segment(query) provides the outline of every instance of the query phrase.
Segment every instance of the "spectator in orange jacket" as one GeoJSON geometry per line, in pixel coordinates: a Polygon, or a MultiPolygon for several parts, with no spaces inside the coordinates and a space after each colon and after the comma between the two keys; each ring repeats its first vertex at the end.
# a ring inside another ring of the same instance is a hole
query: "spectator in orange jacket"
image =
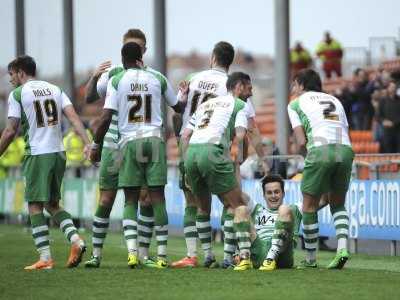
{"type": "Polygon", "coordinates": [[[295,46],[291,51],[290,55],[292,76],[296,75],[300,70],[305,69],[311,67],[312,63],[312,59],[308,50],[305,49],[301,43],[302,42],[296,42],[295,46]]]}
{"type": "Polygon", "coordinates": [[[323,68],[326,78],[331,78],[333,72],[336,73],[336,76],[341,77],[342,75],[341,63],[343,54],[342,48],[339,42],[332,38],[329,32],[326,32],[324,40],[318,45],[316,52],[317,55],[321,60],[323,64],[323,68]]]}

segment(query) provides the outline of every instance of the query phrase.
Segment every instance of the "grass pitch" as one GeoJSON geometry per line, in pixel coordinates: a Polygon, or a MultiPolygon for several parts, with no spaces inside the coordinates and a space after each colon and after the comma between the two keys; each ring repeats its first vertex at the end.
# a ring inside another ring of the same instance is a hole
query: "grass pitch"
{"type": "MultiPolygon", "coordinates": [[[[127,257],[122,234],[111,233],[107,236],[101,269],[85,269],[82,264],[77,268],[67,270],[64,266],[69,250],[69,246],[58,229],[51,229],[51,240],[52,254],[56,264],[56,269],[44,271],[24,271],[23,267],[37,260],[37,255],[30,232],[20,226],[0,225],[0,299],[97,299],[186,299],[307,299],[377,299],[400,299],[400,258],[377,256],[353,255],[343,271],[334,271],[321,268],[313,270],[279,270],[268,274],[255,270],[244,272],[215,269],[211,270],[202,268],[180,270],[129,269],[126,264],[127,257]]],[[[181,258],[185,253],[184,239],[174,237],[169,240],[168,251],[170,260],[181,258]]],[[[333,257],[333,253],[319,252],[319,264],[324,267],[333,257]]],[[[222,247],[219,243],[215,248],[219,258],[222,258],[222,247]]],[[[296,252],[297,263],[303,256],[302,252],[296,252]]],[[[90,233],[82,233],[86,240],[90,243],[90,233]]],[[[84,260],[90,256],[90,248],[85,255],[84,260]]]]}

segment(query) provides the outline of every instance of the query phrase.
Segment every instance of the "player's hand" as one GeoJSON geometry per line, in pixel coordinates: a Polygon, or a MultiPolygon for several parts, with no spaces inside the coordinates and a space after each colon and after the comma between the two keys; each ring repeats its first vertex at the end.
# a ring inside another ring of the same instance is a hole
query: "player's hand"
{"type": "Polygon", "coordinates": [[[90,150],[89,158],[91,162],[95,164],[100,161],[100,150],[99,148],[95,148],[92,146],[90,150]]]}
{"type": "Polygon", "coordinates": [[[102,74],[108,70],[111,66],[111,61],[105,61],[98,66],[93,73],[93,77],[99,78],[101,75],[102,74]]]}
{"type": "Polygon", "coordinates": [[[179,84],[178,86],[179,90],[183,95],[185,94],[187,95],[189,91],[189,82],[185,80],[182,80],[179,84]]]}
{"type": "Polygon", "coordinates": [[[84,151],[83,149],[85,160],[89,160],[91,147],[90,144],[86,144],[84,147],[84,151]]]}
{"type": "Polygon", "coordinates": [[[189,82],[184,80],[180,82],[178,86],[179,91],[181,94],[181,96],[180,101],[186,103],[188,99],[189,87],[189,82]]]}
{"type": "Polygon", "coordinates": [[[268,173],[269,175],[270,170],[269,166],[265,160],[263,160],[261,161],[259,166],[260,170],[264,175],[265,177],[268,173]]]}

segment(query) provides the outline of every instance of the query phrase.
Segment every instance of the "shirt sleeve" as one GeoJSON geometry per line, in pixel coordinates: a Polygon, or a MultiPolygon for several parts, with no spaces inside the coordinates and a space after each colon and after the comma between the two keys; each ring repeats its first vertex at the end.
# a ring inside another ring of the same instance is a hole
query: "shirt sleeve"
{"type": "Polygon", "coordinates": [[[248,125],[248,121],[245,109],[241,109],[237,114],[235,120],[235,128],[240,127],[246,128],[247,130],[248,125]]]}
{"type": "Polygon", "coordinates": [[[61,96],[62,109],[63,109],[67,106],[72,104],[69,98],[65,93],[64,91],[61,91],[60,98],[61,96]]]}
{"type": "Polygon", "coordinates": [[[248,98],[246,103],[245,106],[247,117],[247,118],[251,119],[249,118],[255,118],[255,111],[254,106],[250,98],[248,98]]]}
{"type": "Polygon", "coordinates": [[[302,124],[300,120],[299,116],[297,112],[291,108],[290,103],[287,108],[289,117],[292,127],[293,128],[300,126],[302,126],[302,124]]]}
{"type": "Polygon", "coordinates": [[[14,97],[13,92],[11,92],[8,99],[8,117],[11,118],[9,117],[21,118],[21,105],[16,101],[14,97]]]}
{"type": "Polygon", "coordinates": [[[109,80],[108,82],[106,95],[104,107],[106,109],[112,109],[110,110],[118,111],[118,104],[117,91],[112,84],[112,80],[109,80]]]}
{"type": "Polygon", "coordinates": [[[168,105],[172,107],[173,106],[175,106],[178,102],[178,100],[176,94],[175,94],[173,89],[172,89],[171,85],[167,79],[165,79],[166,84],[166,88],[164,92],[164,96],[166,100],[168,105]]]}
{"type": "Polygon", "coordinates": [[[97,82],[97,92],[100,97],[103,98],[106,96],[107,89],[109,76],[109,72],[104,72],[100,77],[97,82]]]}

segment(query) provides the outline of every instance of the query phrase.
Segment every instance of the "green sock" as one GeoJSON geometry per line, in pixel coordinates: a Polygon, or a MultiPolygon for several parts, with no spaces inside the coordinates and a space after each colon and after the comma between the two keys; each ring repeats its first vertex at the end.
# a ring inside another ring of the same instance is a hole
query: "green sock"
{"type": "Polygon", "coordinates": [[[60,210],[60,211],[56,213],[53,217],[54,221],[57,223],[67,239],[70,243],[75,243],[80,241],[80,238],[77,232],[77,230],[73,223],[72,219],[70,214],[64,210],[60,210]]]}
{"type": "Polygon", "coordinates": [[[46,261],[50,260],[51,258],[49,239],[49,229],[47,225],[45,217],[43,213],[39,213],[30,216],[31,227],[32,229],[32,234],[36,248],[39,253],[41,260],[46,261]]]}
{"type": "Polygon", "coordinates": [[[237,242],[235,233],[233,219],[234,221],[234,215],[229,213],[226,213],[224,219],[224,260],[232,261],[233,260],[233,256],[236,250],[237,246],[237,242]]]}
{"type": "Polygon", "coordinates": [[[111,211],[112,207],[108,207],[99,205],[96,211],[93,219],[92,230],[93,234],[92,238],[93,252],[93,256],[101,257],[102,248],[106,237],[109,225],[109,218],[111,211]]]}
{"type": "Polygon", "coordinates": [[[290,241],[291,236],[292,237],[291,233],[293,230],[293,222],[286,222],[279,220],[278,219],[275,223],[275,227],[271,242],[271,246],[269,250],[267,255],[267,259],[269,259],[276,260],[281,252],[284,251],[290,241]]]}
{"type": "Polygon", "coordinates": [[[142,260],[145,257],[149,257],[149,249],[153,233],[154,223],[154,217],[153,206],[149,205],[145,205],[140,204],[140,211],[138,219],[138,232],[139,248],[139,252],[142,260]]]}
{"type": "Polygon", "coordinates": [[[196,219],[196,226],[198,234],[205,257],[208,257],[213,256],[211,242],[211,230],[210,217],[209,215],[205,215],[197,214],[196,219]]]}
{"type": "Polygon", "coordinates": [[[155,233],[156,237],[157,245],[157,253],[158,257],[166,258],[167,254],[167,250],[168,230],[168,217],[166,209],[165,201],[164,201],[153,204],[154,212],[155,233]]]}
{"type": "Polygon", "coordinates": [[[250,256],[250,250],[251,244],[250,235],[250,231],[251,225],[250,227],[250,222],[246,221],[235,223],[234,224],[234,228],[238,242],[238,246],[241,259],[242,258],[248,259],[250,256]]]}
{"type": "Polygon", "coordinates": [[[130,254],[137,254],[137,212],[138,206],[137,202],[135,203],[128,203],[130,204],[125,203],[125,205],[123,213],[123,219],[122,223],[123,227],[124,235],[129,255],[130,254]]]}
{"type": "Polygon", "coordinates": [[[305,248],[307,251],[307,259],[310,263],[310,261],[315,261],[316,259],[316,252],[318,241],[318,234],[319,230],[318,223],[318,216],[317,212],[310,213],[306,212],[303,212],[303,232],[304,238],[305,248]]]}
{"type": "Polygon", "coordinates": [[[336,236],[338,241],[338,245],[337,250],[338,252],[343,249],[347,249],[348,248],[347,244],[349,232],[349,218],[348,214],[344,205],[340,205],[342,206],[334,207],[331,206],[331,213],[333,217],[333,220],[336,232],[336,236]]]}
{"type": "Polygon", "coordinates": [[[196,227],[196,221],[197,207],[188,206],[185,208],[184,221],[184,233],[187,250],[187,256],[189,257],[193,257],[197,256],[197,241],[198,235],[196,227]]]}

